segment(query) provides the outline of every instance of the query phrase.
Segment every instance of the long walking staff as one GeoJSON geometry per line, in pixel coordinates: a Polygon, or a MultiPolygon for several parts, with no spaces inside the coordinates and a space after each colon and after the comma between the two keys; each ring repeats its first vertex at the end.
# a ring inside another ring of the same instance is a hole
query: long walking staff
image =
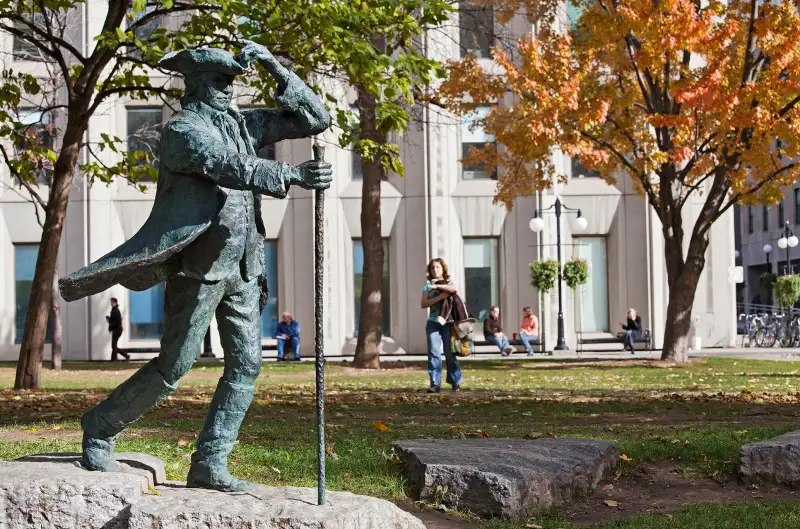
{"type": "MultiPolygon", "coordinates": [[[[324,347],[323,324],[323,275],[324,253],[324,190],[317,189],[315,193],[315,287],[315,342],[316,364],[316,410],[318,445],[318,505],[325,505],[326,483],[326,467],[324,397],[324,347]]],[[[315,161],[324,161],[324,146],[315,143],[312,148],[315,161]]]]}

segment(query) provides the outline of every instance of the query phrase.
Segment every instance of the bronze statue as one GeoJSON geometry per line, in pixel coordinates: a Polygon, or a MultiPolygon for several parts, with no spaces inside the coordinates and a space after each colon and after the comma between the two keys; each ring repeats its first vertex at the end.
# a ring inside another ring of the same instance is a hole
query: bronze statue
{"type": "Polygon", "coordinates": [[[264,46],[248,42],[238,57],[222,49],[195,49],[169,54],[158,63],[161,67],[184,74],[186,88],[181,110],[170,119],[161,135],[159,175],[154,205],[148,220],[130,240],[100,259],[58,282],[63,299],[71,301],[100,292],[115,284],[141,291],[165,280],[165,328],[159,354],[83,417],[83,465],[92,470],[115,471],[114,444],[118,434],[178,387],[178,380],[190,370],[212,318],[216,313],[226,364],[192,458],[186,486],[231,491],[244,490],[249,484],[230,475],[226,464],[254,392],[254,384],[261,365],[260,315],[265,299],[266,283],[263,252],[264,227],[262,222],[260,194],[284,199],[292,184],[308,189],[326,189],[331,185],[331,164],[312,160],[298,166],[257,158],[256,151],[267,144],[323,133],[331,121],[323,103],[301,79],[281,65],[264,46]],[[250,110],[240,113],[230,109],[234,78],[242,73],[257,60],[277,82],[279,108],[250,110]]]}

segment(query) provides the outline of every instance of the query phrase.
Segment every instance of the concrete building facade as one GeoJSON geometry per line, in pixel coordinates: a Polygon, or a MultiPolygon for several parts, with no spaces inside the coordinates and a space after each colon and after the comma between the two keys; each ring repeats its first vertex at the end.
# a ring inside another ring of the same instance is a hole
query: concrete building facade
{"type": "Polygon", "coordinates": [[[744,269],[744,282],[740,290],[738,301],[752,305],[771,305],[773,300],[770,292],[759,278],[768,272],[777,275],[784,275],[788,273],[800,273],[800,247],[780,247],[779,241],[785,234],[788,225],[789,235],[800,235],[800,188],[785,189],[782,201],[778,204],[770,206],[759,205],[749,206],[736,206],[737,249],[739,258],[739,263],[744,269]]]}
{"type": "MultiPolygon", "coordinates": [[[[600,335],[617,332],[629,306],[637,309],[659,348],[663,340],[668,293],[661,229],[656,215],[632,189],[631,180],[623,175],[611,186],[558,152],[553,156],[569,182],[534,196],[517,200],[512,211],[493,203],[496,181],[492,176],[459,163],[466,148],[492,139],[439,112],[423,111],[425,118],[400,140],[406,176],[391,174],[382,184],[382,226],[386,247],[384,353],[421,354],[427,350],[424,329],[427,314],[419,305],[428,260],[443,256],[474,314],[482,318],[492,304],[500,306],[507,335],[516,332],[522,306],[530,305],[541,319],[549,349],[555,344],[558,301],[554,291],[541,298],[531,285],[529,262],[556,257],[555,216],[544,212],[545,230],[535,235],[528,226],[537,209],[546,210],[559,195],[566,206],[581,209],[589,224],[585,231],[573,233],[569,215],[562,216],[562,253],[565,261],[575,255],[590,260],[590,282],[575,295],[565,287],[563,302],[567,345],[575,350],[578,331],[600,335]]],[[[320,139],[330,145],[325,156],[334,166],[334,185],[326,194],[325,227],[325,342],[328,355],[349,355],[354,353],[362,254],[360,242],[361,185],[358,161],[350,150],[337,148],[333,130],[320,139]]],[[[267,233],[265,256],[272,295],[261,327],[265,344],[273,341],[274,319],[283,311],[290,311],[300,323],[302,355],[313,355],[313,194],[295,187],[285,201],[265,198],[262,209],[267,233]]],[[[124,181],[91,186],[80,176],[75,182],[58,260],[58,273],[67,274],[111,251],[141,228],[151,208],[156,184],[146,183],[144,193],[124,181]]],[[[64,332],[63,353],[65,360],[109,360],[111,348],[105,320],[111,296],[119,299],[125,328],[119,345],[124,348],[157,349],[163,326],[163,285],[140,294],[118,286],[90,298],[61,306],[64,332]]],[[[2,168],[0,194],[0,360],[16,360],[40,233],[32,203],[2,168]]],[[[734,216],[732,211],[715,224],[694,310],[701,322],[697,329],[705,345],[731,345],[735,333],[734,287],[728,280],[728,268],[734,264],[734,216]]],[[[97,142],[103,133],[132,137],[145,125],[154,129],[168,118],[168,111],[157,102],[116,100],[91,119],[89,139],[97,142]]],[[[311,140],[281,142],[263,154],[294,165],[312,158],[311,140]]],[[[463,31],[432,40],[427,52],[442,59],[458,57],[466,36],[463,31]]],[[[211,333],[214,354],[222,356],[216,324],[212,322],[211,333]]],[[[0,49],[13,50],[13,37],[4,34],[0,49]]],[[[702,196],[686,207],[699,212],[702,196]]],[[[99,21],[88,19],[89,34],[93,34],[99,21]]],[[[143,139],[133,139],[128,145],[141,146],[143,139]]],[[[4,62],[15,60],[7,53],[2,54],[4,62]]],[[[473,40],[484,47],[481,34],[473,40]]],[[[347,90],[340,90],[345,105],[347,90]]],[[[37,67],[17,64],[15,68],[37,67]]]]}

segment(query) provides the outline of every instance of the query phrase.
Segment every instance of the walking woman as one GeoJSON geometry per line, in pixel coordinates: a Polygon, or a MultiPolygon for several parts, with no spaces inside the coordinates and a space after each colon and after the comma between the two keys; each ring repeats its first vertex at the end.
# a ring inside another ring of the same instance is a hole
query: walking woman
{"type": "Polygon", "coordinates": [[[451,349],[451,337],[452,327],[440,318],[441,302],[451,295],[457,293],[457,288],[450,279],[448,268],[444,260],[440,258],[435,258],[427,265],[427,281],[423,289],[421,304],[422,309],[431,309],[426,325],[426,331],[428,351],[428,372],[430,376],[430,384],[429,393],[437,393],[441,391],[442,359],[443,353],[446,361],[447,373],[446,381],[452,386],[453,391],[460,391],[461,373],[459,364],[451,349]]]}

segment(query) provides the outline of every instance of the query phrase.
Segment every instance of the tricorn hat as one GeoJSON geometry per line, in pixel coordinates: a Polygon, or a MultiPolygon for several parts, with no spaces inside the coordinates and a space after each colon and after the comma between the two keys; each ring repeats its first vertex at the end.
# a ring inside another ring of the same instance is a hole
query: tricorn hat
{"type": "Polygon", "coordinates": [[[184,76],[195,73],[212,71],[234,76],[244,73],[245,69],[236,59],[234,55],[226,50],[217,48],[200,48],[169,53],[160,60],[158,64],[162,68],[180,73],[184,76]]]}

